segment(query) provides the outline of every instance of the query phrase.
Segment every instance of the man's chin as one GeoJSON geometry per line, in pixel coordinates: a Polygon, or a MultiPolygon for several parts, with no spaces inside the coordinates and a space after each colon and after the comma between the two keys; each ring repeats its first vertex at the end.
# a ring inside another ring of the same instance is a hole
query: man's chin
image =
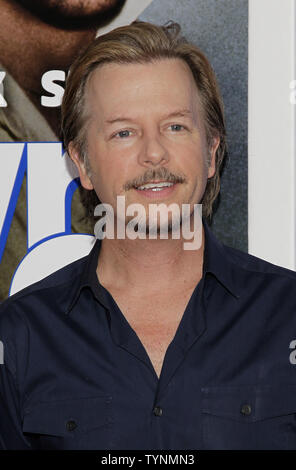
{"type": "Polygon", "coordinates": [[[178,234],[180,234],[182,221],[178,218],[177,220],[170,220],[166,223],[162,223],[151,220],[149,224],[149,219],[141,221],[141,220],[134,221],[131,219],[126,221],[126,230],[127,236],[132,232],[138,235],[139,238],[154,239],[166,239],[171,238],[174,233],[178,239],[178,234]]]}
{"type": "Polygon", "coordinates": [[[110,0],[102,3],[100,0],[97,1],[93,8],[91,9],[87,0],[39,0],[17,0],[23,7],[44,22],[61,29],[78,30],[86,30],[97,29],[107,24],[118,15],[126,1],[127,0],[110,0]]]}

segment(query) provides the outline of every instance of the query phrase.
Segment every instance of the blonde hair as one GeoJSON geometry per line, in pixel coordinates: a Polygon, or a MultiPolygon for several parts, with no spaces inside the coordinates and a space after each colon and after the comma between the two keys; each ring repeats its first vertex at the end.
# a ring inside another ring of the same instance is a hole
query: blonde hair
{"type": "MultiPolygon", "coordinates": [[[[180,35],[181,27],[176,23],[170,22],[162,27],[147,22],[135,21],[130,25],[117,28],[106,34],[96,38],[76,60],[72,65],[69,72],[62,104],[62,121],[61,125],[62,137],[65,146],[67,150],[71,141],[88,168],[87,148],[85,134],[87,118],[84,102],[86,85],[91,74],[98,66],[108,63],[126,64],[131,63],[146,63],[166,58],[181,59],[187,63],[192,73],[198,90],[203,112],[204,123],[209,149],[212,145],[214,137],[219,137],[220,141],[215,157],[216,167],[215,175],[208,179],[202,201],[203,207],[203,215],[207,218],[211,217],[214,203],[220,191],[220,180],[222,165],[226,152],[226,134],[224,120],[223,104],[214,73],[210,64],[205,56],[198,47],[190,43],[180,35]]],[[[94,202],[99,202],[95,194],[94,202]]]]}

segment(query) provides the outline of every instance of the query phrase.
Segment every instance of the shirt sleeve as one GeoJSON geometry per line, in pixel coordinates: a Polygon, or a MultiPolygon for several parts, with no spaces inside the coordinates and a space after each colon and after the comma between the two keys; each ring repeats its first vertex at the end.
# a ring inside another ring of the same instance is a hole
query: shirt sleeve
{"type": "Polygon", "coordinates": [[[27,440],[22,431],[22,419],[21,396],[17,382],[17,356],[15,344],[23,339],[16,337],[18,328],[14,328],[15,319],[13,314],[9,310],[3,311],[2,304],[0,308],[0,337],[1,345],[0,378],[0,449],[5,450],[31,450],[30,444],[27,440]]]}

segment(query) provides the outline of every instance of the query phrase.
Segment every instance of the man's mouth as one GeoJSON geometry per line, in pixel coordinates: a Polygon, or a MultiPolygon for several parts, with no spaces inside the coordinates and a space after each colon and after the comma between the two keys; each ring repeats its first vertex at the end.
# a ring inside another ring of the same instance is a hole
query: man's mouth
{"type": "Polygon", "coordinates": [[[175,184],[173,183],[164,181],[162,182],[153,182],[138,186],[135,187],[135,189],[139,190],[143,190],[162,191],[164,188],[173,186],[175,184]]]}
{"type": "Polygon", "coordinates": [[[160,197],[163,198],[171,195],[174,191],[178,183],[174,183],[169,181],[154,181],[148,183],[137,186],[134,186],[134,188],[137,192],[143,196],[150,198],[156,198],[160,197]]]}

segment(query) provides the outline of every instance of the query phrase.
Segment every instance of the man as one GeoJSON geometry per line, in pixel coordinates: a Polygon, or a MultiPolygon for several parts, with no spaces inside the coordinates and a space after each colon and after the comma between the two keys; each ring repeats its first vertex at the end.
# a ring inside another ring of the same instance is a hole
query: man
{"type": "MultiPolygon", "coordinates": [[[[50,142],[59,140],[60,107],[42,106],[41,96],[48,94],[42,85],[42,75],[51,70],[61,70],[66,73],[75,56],[94,39],[99,29],[104,28],[121,13],[122,7],[126,4],[126,0],[38,0],[0,0],[0,71],[5,71],[6,75],[3,81],[4,95],[8,107],[0,107],[0,142],[15,142],[19,141],[30,142],[50,142]]],[[[25,177],[19,194],[18,201],[2,259],[0,258],[0,302],[7,298],[12,277],[18,265],[27,252],[27,226],[26,177],[25,177]]],[[[81,199],[81,191],[76,191],[73,198],[72,209],[72,231],[78,233],[90,233],[92,228],[85,218],[85,214],[81,199]]],[[[149,2],[141,0],[128,15],[127,22],[133,21],[149,2]]]]}
{"type": "MultiPolygon", "coordinates": [[[[90,254],[11,297],[0,308],[0,335],[4,351],[4,363],[0,368],[3,417],[0,422],[2,448],[53,449],[296,449],[295,310],[295,273],[223,245],[213,235],[206,222],[211,217],[213,204],[219,191],[221,166],[225,151],[225,133],[222,103],[212,68],[200,50],[180,37],[177,25],[161,26],[137,22],[96,39],[72,66],[67,82],[62,109],[62,124],[65,147],[78,168],[82,185],[95,193],[104,207],[112,207],[117,227],[123,221],[116,204],[121,196],[127,207],[144,207],[146,219],[138,224],[138,237],[107,237],[97,240],[90,254]],[[185,250],[183,233],[177,238],[176,208],[190,207],[190,218],[179,219],[179,225],[189,222],[194,226],[195,208],[201,202],[203,211],[202,244],[193,250],[185,250]],[[144,221],[150,224],[149,213],[151,203],[174,207],[167,221],[169,237],[161,238],[165,223],[158,219],[151,221],[158,237],[147,237],[144,221]]],[[[126,212],[124,222],[127,230],[131,214],[126,212]]]]}

